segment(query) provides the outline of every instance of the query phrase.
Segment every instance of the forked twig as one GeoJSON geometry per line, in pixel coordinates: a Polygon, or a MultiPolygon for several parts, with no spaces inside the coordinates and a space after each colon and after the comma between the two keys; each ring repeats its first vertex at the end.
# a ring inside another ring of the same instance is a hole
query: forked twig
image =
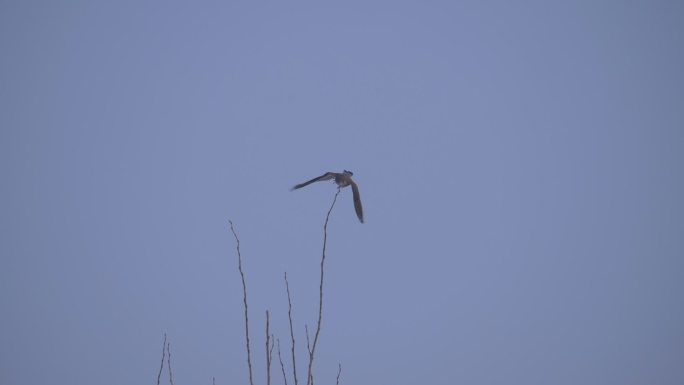
{"type": "Polygon", "coordinates": [[[232,221],[229,220],[231,228],[232,233],[233,233],[237,243],[237,249],[239,265],[239,270],[241,275],[243,287],[244,300],[245,312],[245,318],[246,336],[247,358],[249,370],[250,380],[250,384],[254,385],[253,380],[251,360],[249,333],[248,310],[245,278],[242,267],[240,248],[240,242],[234,230],[232,221]]]}
{"type": "MultiPolygon", "coordinates": [[[[334,206],[341,189],[338,189],[337,193],[336,193],[332,204],[327,214],[324,226],[324,238],[322,254],[321,267],[320,295],[319,298],[319,314],[317,328],[312,347],[310,351],[309,368],[308,367],[307,385],[313,385],[313,381],[312,370],[315,351],[321,327],[322,316],[323,296],[324,269],[324,265],[326,254],[325,255],[327,240],[327,226],[330,214],[334,206]]],[[[307,339],[308,337],[308,330],[307,332],[307,339]]]]}

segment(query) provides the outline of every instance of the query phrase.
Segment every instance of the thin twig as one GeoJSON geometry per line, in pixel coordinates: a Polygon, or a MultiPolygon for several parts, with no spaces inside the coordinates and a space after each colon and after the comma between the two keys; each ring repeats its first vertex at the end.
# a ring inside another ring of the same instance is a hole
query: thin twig
{"type": "MultiPolygon", "coordinates": [[[[305,324],[305,331],[307,342],[307,349],[309,353],[310,357],[312,354],[311,348],[310,345],[309,334],[308,329],[308,325],[305,324]]],[[[313,385],[313,379],[312,374],[310,369],[309,374],[307,380],[307,384],[313,385]]]]}
{"type": "Polygon", "coordinates": [[[162,351],[163,353],[161,361],[161,365],[160,370],[158,376],[158,380],[157,384],[160,385],[160,378],[163,368],[165,358],[166,344],[167,337],[165,332],[164,337],[165,337],[164,340],[163,347],[162,351]]]}
{"type": "Polygon", "coordinates": [[[292,313],[291,296],[290,298],[289,284],[287,278],[287,274],[285,271],[285,279],[288,301],[288,314],[291,334],[292,346],[293,373],[295,385],[298,385],[297,373],[296,371],[295,348],[295,340],[293,328],[292,313]]]}
{"type": "Polygon", "coordinates": [[[308,325],[305,324],[305,331],[307,342],[307,349],[309,353],[309,355],[311,355],[311,351],[309,339],[308,325]]]}
{"type": "Polygon", "coordinates": [[[272,362],[272,354],[275,343],[275,339],[273,334],[271,334],[271,346],[269,350],[269,362],[272,362]]]}
{"type": "Polygon", "coordinates": [[[250,384],[254,385],[253,380],[251,360],[249,333],[248,310],[246,287],[245,278],[242,268],[241,256],[240,249],[240,242],[234,230],[232,221],[229,220],[231,228],[237,243],[237,249],[239,265],[239,270],[241,275],[243,287],[244,300],[245,312],[245,318],[246,336],[247,358],[249,370],[250,380],[250,384]]]}
{"type": "Polygon", "coordinates": [[[278,355],[281,366],[281,368],[284,380],[284,384],[287,385],[287,377],[285,372],[281,354],[280,345],[279,339],[277,339],[278,351],[278,355]]]}
{"type": "Polygon", "coordinates": [[[271,371],[270,373],[271,367],[271,356],[269,351],[270,339],[269,329],[270,321],[269,312],[270,311],[266,310],[266,352],[267,374],[267,385],[270,385],[271,371]]]}
{"type": "Polygon", "coordinates": [[[215,385],[215,376],[212,380],[213,385],[215,385]]]}
{"type": "Polygon", "coordinates": [[[313,345],[310,352],[309,367],[308,371],[307,384],[309,385],[313,385],[312,369],[313,365],[315,350],[321,328],[322,315],[323,297],[324,268],[326,246],[327,242],[327,226],[330,214],[334,206],[341,189],[338,189],[337,193],[336,193],[332,204],[328,212],[324,226],[324,238],[322,254],[321,267],[320,295],[319,300],[319,314],[316,334],[315,335],[313,345]]]}
{"type": "Polygon", "coordinates": [[[167,344],[167,351],[168,355],[167,362],[169,370],[169,373],[170,385],[173,385],[172,373],[171,364],[170,342],[168,343],[167,344]]]}
{"type": "Polygon", "coordinates": [[[339,365],[338,375],[337,376],[336,385],[339,385],[339,380],[342,368],[341,369],[341,364],[337,364],[339,365]]]}

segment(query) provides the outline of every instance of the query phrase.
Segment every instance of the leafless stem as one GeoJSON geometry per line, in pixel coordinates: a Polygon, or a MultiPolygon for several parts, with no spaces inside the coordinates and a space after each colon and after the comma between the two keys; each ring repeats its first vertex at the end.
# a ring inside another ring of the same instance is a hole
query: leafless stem
{"type": "Polygon", "coordinates": [[[275,343],[275,339],[273,334],[271,334],[271,346],[269,350],[269,362],[272,362],[272,353],[275,343]]]}
{"type": "Polygon", "coordinates": [[[295,385],[298,385],[297,373],[296,371],[295,348],[295,340],[293,328],[292,313],[291,296],[290,298],[289,284],[287,278],[287,274],[285,271],[285,279],[288,301],[288,314],[291,334],[292,346],[292,351],[293,369],[294,379],[295,385]]]}
{"type": "Polygon", "coordinates": [[[283,376],[284,380],[284,384],[287,385],[287,377],[285,372],[281,354],[280,345],[279,339],[277,339],[278,351],[278,355],[280,363],[283,376]]]}
{"type": "Polygon", "coordinates": [[[336,381],[336,385],[339,385],[339,380],[341,373],[341,364],[337,364],[339,365],[339,368],[338,373],[336,381]]]}
{"type": "Polygon", "coordinates": [[[172,373],[171,364],[170,342],[166,344],[168,356],[167,361],[169,372],[170,385],[173,385],[172,373]]]}
{"type": "Polygon", "coordinates": [[[270,373],[271,365],[271,355],[269,350],[270,340],[270,334],[269,329],[270,321],[269,312],[270,311],[266,310],[266,352],[267,374],[267,385],[270,385],[271,371],[270,373]]]}
{"type": "Polygon", "coordinates": [[[243,287],[244,300],[245,312],[245,318],[246,336],[247,358],[249,370],[250,380],[250,384],[254,385],[253,380],[251,360],[249,333],[248,310],[247,297],[247,293],[244,272],[243,274],[242,266],[240,248],[240,242],[234,230],[232,221],[229,220],[231,228],[237,243],[237,249],[239,265],[239,270],[241,275],[243,287]]]}
{"type": "Polygon", "coordinates": [[[275,338],[273,335],[273,333],[271,333],[271,349],[268,350],[268,356],[270,357],[270,361],[273,362],[273,348],[275,345],[275,338]]]}
{"type": "Polygon", "coordinates": [[[165,332],[164,337],[165,337],[164,340],[163,347],[162,351],[163,353],[161,361],[161,365],[160,370],[158,376],[158,383],[156,384],[160,385],[160,378],[163,368],[165,357],[166,347],[166,343],[167,337],[165,332]]]}
{"type": "Polygon", "coordinates": [[[305,324],[305,331],[307,342],[307,349],[310,355],[311,355],[311,351],[310,342],[309,338],[308,325],[305,324]]]}
{"type": "Polygon", "coordinates": [[[326,254],[325,255],[327,240],[327,226],[330,214],[334,206],[341,189],[338,189],[337,193],[336,193],[332,204],[327,214],[324,226],[324,238],[322,254],[321,267],[320,295],[319,298],[319,314],[316,334],[315,335],[313,345],[310,351],[309,367],[308,370],[307,385],[313,385],[313,381],[312,372],[315,350],[321,328],[322,315],[323,297],[324,269],[324,265],[326,254]]]}

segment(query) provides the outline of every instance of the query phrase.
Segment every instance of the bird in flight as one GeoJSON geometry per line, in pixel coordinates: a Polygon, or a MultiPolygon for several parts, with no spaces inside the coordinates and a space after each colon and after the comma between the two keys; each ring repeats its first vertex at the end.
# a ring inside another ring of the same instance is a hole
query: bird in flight
{"type": "Polygon", "coordinates": [[[354,206],[357,216],[361,223],[363,223],[363,210],[357,185],[350,177],[354,174],[350,171],[345,170],[341,173],[328,172],[323,175],[303,183],[296,185],[290,191],[304,187],[312,183],[320,181],[325,181],[333,179],[338,186],[338,189],[351,185],[352,189],[354,206]]]}

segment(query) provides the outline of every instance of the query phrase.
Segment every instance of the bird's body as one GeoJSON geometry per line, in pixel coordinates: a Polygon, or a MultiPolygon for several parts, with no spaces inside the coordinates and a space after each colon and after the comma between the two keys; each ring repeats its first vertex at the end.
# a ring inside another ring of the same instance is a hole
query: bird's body
{"type": "Polygon", "coordinates": [[[361,203],[360,196],[357,185],[351,178],[353,174],[352,172],[345,170],[341,173],[328,172],[323,175],[298,185],[294,186],[291,190],[299,189],[315,182],[334,179],[334,182],[338,185],[338,189],[349,186],[351,185],[352,189],[354,205],[357,216],[362,224],[363,222],[363,211],[361,203]]]}

